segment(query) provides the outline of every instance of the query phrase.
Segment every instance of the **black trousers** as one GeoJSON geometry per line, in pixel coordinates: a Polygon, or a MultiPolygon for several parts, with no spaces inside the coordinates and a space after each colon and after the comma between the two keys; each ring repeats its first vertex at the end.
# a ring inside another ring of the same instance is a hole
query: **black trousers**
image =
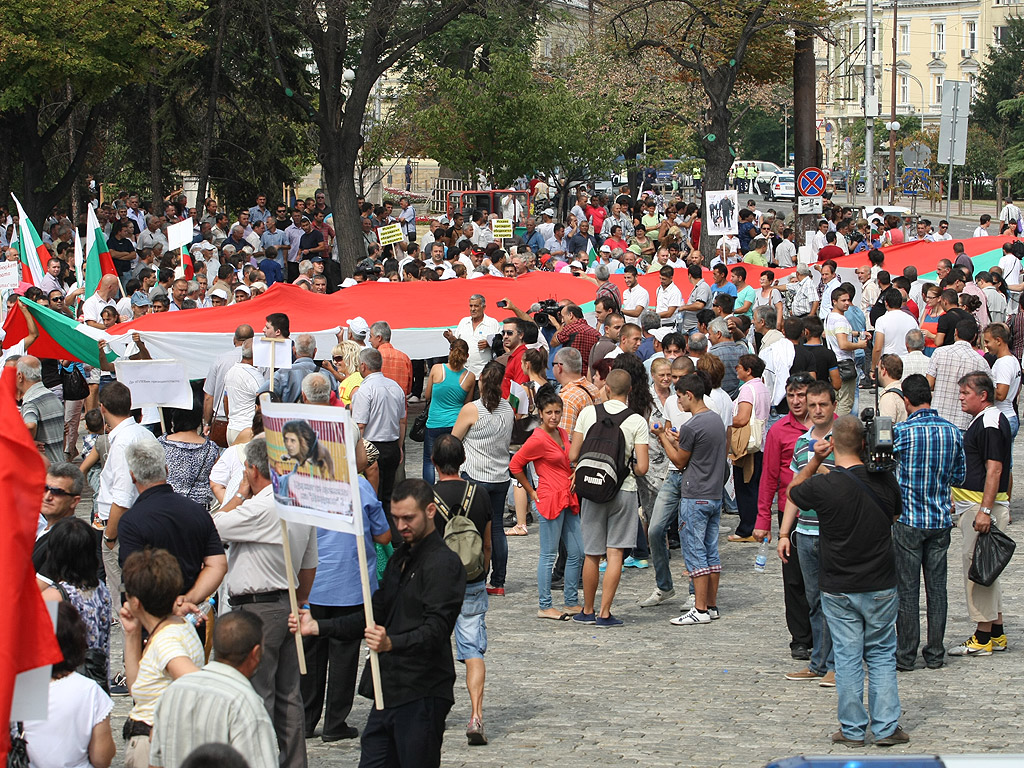
{"type": "MultiPolygon", "coordinates": [[[[796,645],[801,644],[809,648],[813,647],[813,641],[809,613],[809,607],[804,588],[804,582],[795,546],[791,546],[788,564],[784,563],[782,567],[786,621],[788,630],[791,636],[791,648],[796,645]]],[[[779,525],[783,519],[781,510],[778,514],[779,525]]]]}
{"type": "Polygon", "coordinates": [[[285,278],[288,283],[291,283],[299,277],[299,266],[298,262],[293,262],[287,261],[285,264],[285,278]]]}
{"type": "Polygon", "coordinates": [[[400,441],[382,441],[372,440],[373,444],[379,450],[379,456],[377,464],[379,469],[379,482],[378,495],[391,528],[393,537],[398,540],[398,533],[390,514],[391,496],[396,480],[396,475],[400,463],[400,441]]]}
{"type": "Polygon", "coordinates": [[[361,740],[361,754],[359,768],[438,768],[446,717],[452,706],[452,702],[435,697],[424,697],[397,707],[387,707],[383,710],[371,709],[361,740]]]}
{"type": "MultiPolygon", "coordinates": [[[[311,736],[323,713],[324,726],[323,733],[324,737],[338,736],[347,725],[347,719],[352,709],[360,658],[360,640],[347,641],[331,638],[309,636],[303,639],[307,672],[299,681],[304,708],[305,735],[311,736]],[[327,707],[324,713],[325,693],[327,707]]],[[[310,614],[316,620],[337,618],[363,612],[363,606],[323,606],[310,604],[310,614]]]]}

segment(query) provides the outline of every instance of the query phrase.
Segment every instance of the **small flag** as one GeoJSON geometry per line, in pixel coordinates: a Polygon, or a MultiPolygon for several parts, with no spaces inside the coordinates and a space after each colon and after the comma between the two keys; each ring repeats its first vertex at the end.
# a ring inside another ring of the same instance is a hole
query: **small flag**
{"type": "Polygon", "coordinates": [[[46,272],[46,266],[51,256],[50,252],[42,242],[41,238],[16,196],[12,194],[19,216],[18,250],[23,267],[23,280],[40,287],[46,272]]]}
{"type": "Polygon", "coordinates": [[[597,260],[597,253],[594,247],[594,243],[592,239],[588,239],[588,245],[587,249],[588,263],[592,263],[597,260]]]}
{"type": "Polygon", "coordinates": [[[94,294],[103,276],[108,274],[117,275],[105,236],[91,205],[87,209],[85,274],[84,297],[88,298],[94,294]]]}

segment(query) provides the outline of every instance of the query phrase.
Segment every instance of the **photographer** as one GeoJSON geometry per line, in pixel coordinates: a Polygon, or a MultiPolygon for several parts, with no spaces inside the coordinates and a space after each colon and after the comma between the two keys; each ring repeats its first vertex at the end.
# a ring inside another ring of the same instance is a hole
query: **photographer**
{"type": "MultiPolygon", "coordinates": [[[[820,582],[823,608],[833,637],[840,730],[831,736],[832,743],[862,747],[869,720],[863,701],[865,661],[870,676],[869,697],[872,730],[878,747],[909,742],[909,737],[899,726],[900,707],[896,676],[896,622],[898,603],[891,527],[902,511],[901,493],[895,480],[889,473],[869,473],[860,458],[864,445],[864,427],[859,419],[848,414],[834,422],[831,440],[817,440],[811,459],[789,485],[789,497],[800,509],[814,509],[818,515],[820,535],[820,582]],[[834,451],[836,467],[827,474],[817,474],[824,460],[834,451]]],[[[792,532],[780,529],[780,537],[792,532]]]]}

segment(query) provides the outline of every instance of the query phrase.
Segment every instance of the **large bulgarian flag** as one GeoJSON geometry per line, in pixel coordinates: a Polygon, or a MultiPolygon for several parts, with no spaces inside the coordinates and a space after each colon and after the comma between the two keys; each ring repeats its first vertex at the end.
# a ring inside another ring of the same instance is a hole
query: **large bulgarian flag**
{"type": "Polygon", "coordinates": [[[96,216],[93,207],[89,204],[87,211],[86,245],[85,258],[85,289],[84,296],[88,297],[94,294],[102,277],[108,274],[116,276],[116,272],[105,236],[96,216]]]}
{"type": "Polygon", "coordinates": [[[12,197],[15,201],[19,217],[19,228],[17,246],[23,267],[23,280],[37,286],[41,285],[46,272],[47,263],[51,257],[50,252],[43,243],[39,234],[31,222],[19,200],[12,193],[12,197]]]}
{"type": "MultiPolygon", "coordinates": [[[[79,361],[95,367],[100,367],[100,355],[98,341],[110,338],[106,332],[83,323],[79,323],[66,315],[19,296],[19,300],[32,316],[38,329],[38,337],[27,351],[36,357],[79,361]]],[[[3,327],[6,333],[4,344],[5,348],[27,337],[29,328],[21,311],[10,311],[3,327]]],[[[117,356],[108,351],[107,356],[112,362],[117,356]]]]}

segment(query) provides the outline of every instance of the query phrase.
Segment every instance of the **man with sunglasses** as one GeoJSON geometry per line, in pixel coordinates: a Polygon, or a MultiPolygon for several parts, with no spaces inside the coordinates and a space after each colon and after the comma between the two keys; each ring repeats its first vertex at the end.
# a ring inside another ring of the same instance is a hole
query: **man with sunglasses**
{"type": "MultiPolygon", "coordinates": [[[[777,516],[781,525],[787,499],[787,488],[793,477],[792,458],[797,441],[810,427],[807,404],[807,390],[814,378],[808,373],[802,372],[789,377],[786,388],[786,397],[789,413],[773,425],[766,434],[762,462],[762,474],[759,492],[757,519],[753,536],[758,540],[771,541],[771,519],[772,505],[778,496],[777,516]]],[[[810,660],[810,650],[813,644],[809,610],[797,552],[793,550],[788,562],[783,564],[782,569],[787,627],[791,636],[791,657],[800,660],[810,660]]]]}
{"type": "Polygon", "coordinates": [[[51,575],[43,571],[49,540],[48,534],[56,522],[74,515],[85,485],[85,477],[76,465],[66,462],[50,464],[47,470],[45,486],[40,511],[46,523],[45,527],[38,533],[32,553],[33,566],[36,572],[50,579],[51,575]]]}

